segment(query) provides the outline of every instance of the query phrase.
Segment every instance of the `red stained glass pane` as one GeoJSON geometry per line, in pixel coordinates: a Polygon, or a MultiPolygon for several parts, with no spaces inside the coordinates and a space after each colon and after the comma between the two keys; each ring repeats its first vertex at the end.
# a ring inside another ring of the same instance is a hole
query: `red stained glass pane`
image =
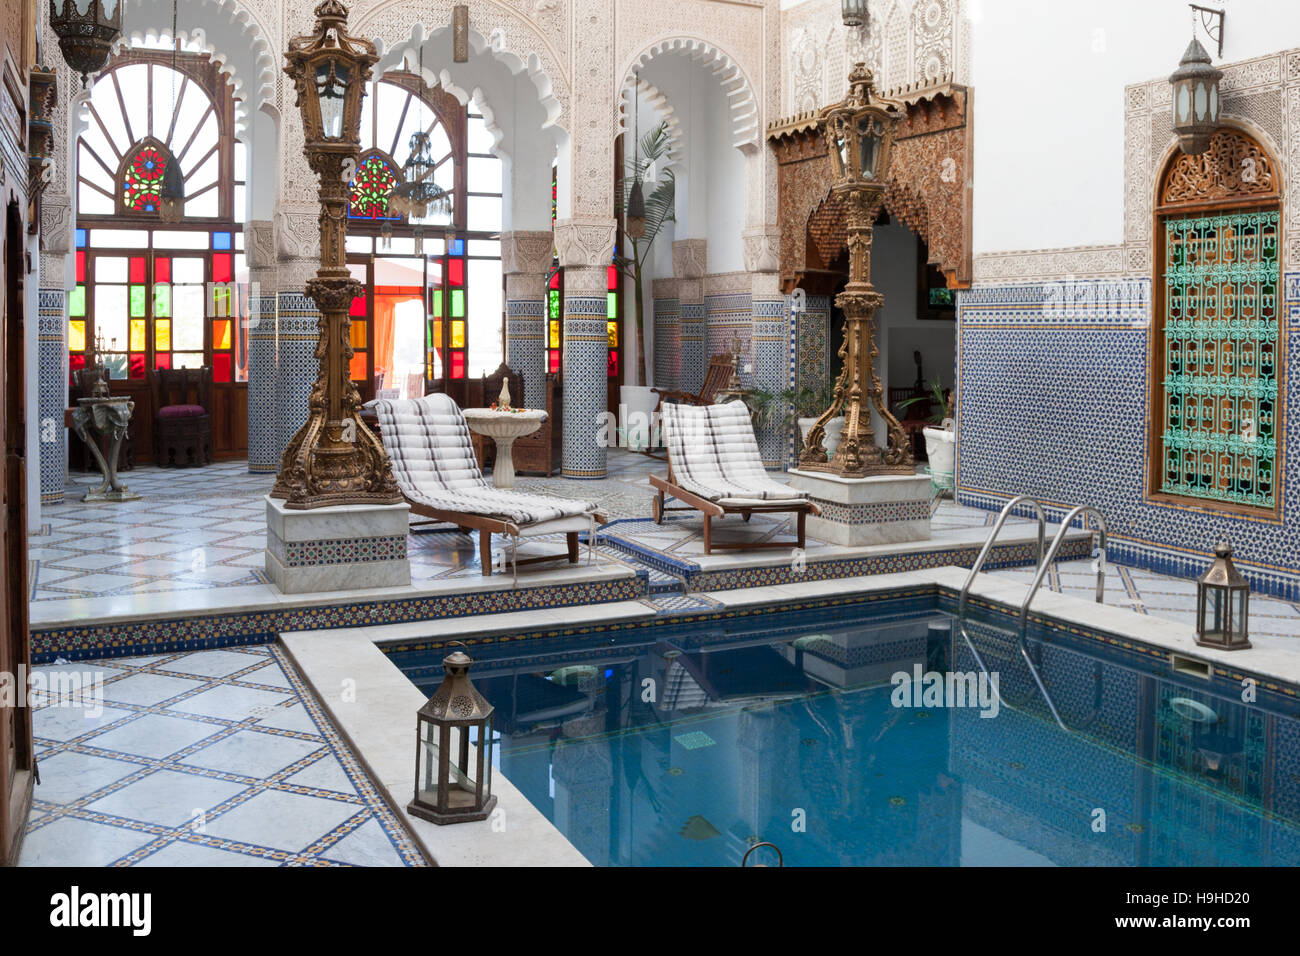
{"type": "Polygon", "coordinates": [[[160,283],[170,283],[171,279],[171,258],[155,258],[154,268],[155,272],[154,281],[160,283]]]}
{"type": "Polygon", "coordinates": [[[349,316],[360,316],[364,317],[366,314],[366,297],[362,295],[353,298],[350,305],[349,312],[349,316]]]}
{"type": "Polygon", "coordinates": [[[448,265],[448,273],[449,281],[452,286],[463,286],[464,282],[464,259],[450,259],[448,265]]]}
{"type": "Polygon", "coordinates": [[[232,281],[232,258],[230,254],[224,253],[219,254],[214,254],[212,258],[212,282],[228,282],[232,281]]]}
{"type": "Polygon", "coordinates": [[[607,269],[607,289],[610,291],[616,291],[618,287],[618,271],[616,266],[610,265],[607,269]]]}
{"type": "Polygon", "coordinates": [[[619,353],[616,351],[610,351],[608,354],[607,367],[607,373],[608,377],[617,377],[618,373],[618,357],[619,353]]]}
{"type": "Polygon", "coordinates": [[[213,353],[213,378],[214,382],[223,383],[229,383],[232,379],[232,366],[230,353],[213,353]]]}
{"type": "Polygon", "coordinates": [[[83,369],[85,366],[85,356],[83,352],[69,355],[69,370],[72,371],[83,369]]]}
{"type": "Polygon", "coordinates": [[[144,257],[131,257],[129,261],[129,282],[138,284],[145,282],[145,261],[144,257]]]}
{"type": "Polygon", "coordinates": [[[549,288],[553,290],[558,290],[560,281],[560,273],[558,270],[552,274],[549,281],[549,288]]]}
{"type": "Polygon", "coordinates": [[[86,262],[86,254],[83,250],[76,253],[76,282],[80,284],[85,282],[86,262]]]}
{"type": "Polygon", "coordinates": [[[549,372],[554,373],[558,373],[560,368],[560,354],[559,350],[550,350],[549,355],[549,372]]]}
{"type": "Polygon", "coordinates": [[[464,378],[465,374],[465,353],[462,351],[454,351],[450,353],[450,377],[454,379],[464,378]]]}
{"type": "Polygon", "coordinates": [[[146,357],[144,353],[132,353],[129,357],[129,378],[135,380],[141,380],[145,378],[146,368],[146,357]]]}
{"type": "Polygon", "coordinates": [[[171,354],[167,352],[156,354],[156,368],[171,369],[171,354]]]}

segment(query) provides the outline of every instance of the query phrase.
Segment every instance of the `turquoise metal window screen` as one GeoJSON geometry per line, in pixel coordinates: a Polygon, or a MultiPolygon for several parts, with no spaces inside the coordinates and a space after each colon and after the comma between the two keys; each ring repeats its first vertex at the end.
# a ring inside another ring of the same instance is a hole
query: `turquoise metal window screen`
{"type": "Polygon", "coordinates": [[[1230,503],[1271,508],[1275,505],[1277,463],[1276,418],[1278,397],[1279,213],[1275,210],[1214,216],[1201,215],[1168,219],[1165,225],[1165,294],[1163,387],[1165,420],[1162,438],[1162,492],[1230,503]]]}

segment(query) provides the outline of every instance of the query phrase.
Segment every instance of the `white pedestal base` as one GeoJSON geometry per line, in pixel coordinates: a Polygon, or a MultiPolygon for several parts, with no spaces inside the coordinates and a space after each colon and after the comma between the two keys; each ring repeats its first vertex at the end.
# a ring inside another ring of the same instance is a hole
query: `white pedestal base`
{"type": "Polygon", "coordinates": [[[407,550],[410,508],[407,504],[346,506],[306,510],[286,510],[283,500],[267,497],[267,540],[265,568],[270,579],[286,594],[349,590],[410,585],[410,568],[407,550]]]}
{"type": "Polygon", "coordinates": [[[823,512],[820,517],[808,516],[806,529],[808,537],[843,546],[864,546],[926,540],[930,539],[930,479],[926,476],[885,476],[846,479],[833,475],[791,469],[789,473],[791,487],[808,492],[823,512]]]}

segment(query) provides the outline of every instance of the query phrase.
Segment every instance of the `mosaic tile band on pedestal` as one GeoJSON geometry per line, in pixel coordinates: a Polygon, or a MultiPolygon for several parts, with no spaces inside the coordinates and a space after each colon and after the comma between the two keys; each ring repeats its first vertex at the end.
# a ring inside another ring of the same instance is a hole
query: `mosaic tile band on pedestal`
{"type": "Polygon", "coordinates": [[[274,468],[279,469],[279,453],[283,451],[306,419],[310,392],[319,372],[319,360],[314,356],[318,340],[320,315],[311,299],[301,292],[280,292],[278,298],[276,392],[276,437],[278,450],[274,468]]]}
{"type": "Polygon", "coordinates": [[[248,470],[253,473],[274,474],[278,472],[283,447],[279,437],[277,394],[278,365],[276,295],[268,294],[250,299],[250,309],[254,310],[250,321],[249,340],[248,419],[248,470]]]}

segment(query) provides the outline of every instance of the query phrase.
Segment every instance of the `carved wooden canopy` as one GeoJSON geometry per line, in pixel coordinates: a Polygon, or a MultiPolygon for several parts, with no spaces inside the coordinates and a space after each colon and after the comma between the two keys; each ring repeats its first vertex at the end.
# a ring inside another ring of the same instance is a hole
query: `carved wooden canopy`
{"type": "MultiPolygon", "coordinates": [[[[929,251],[929,261],[942,271],[950,288],[968,288],[971,280],[972,138],[970,115],[972,92],[965,87],[945,83],[903,99],[905,116],[896,133],[884,203],[886,211],[924,239],[929,251]]],[[[832,170],[815,111],[769,126],[767,137],[778,159],[779,212],[781,225],[781,283],[787,293],[800,286],[810,292],[829,292],[842,271],[834,266],[845,246],[845,217],[836,197],[831,196],[832,170]]]]}
{"type": "Polygon", "coordinates": [[[1188,155],[1178,150],[1171,157],[1159,182],[1157,206],[1161,211],[1178,206],[1197,206],[1209,203],[1243,203],[1266,202],[1280,197],[1280,186],[1277,166],[1267,151],[1253,138],[1241,130],[1224,126],[1213,133],[1208,148],[1199,155],[1188,155]]]}

